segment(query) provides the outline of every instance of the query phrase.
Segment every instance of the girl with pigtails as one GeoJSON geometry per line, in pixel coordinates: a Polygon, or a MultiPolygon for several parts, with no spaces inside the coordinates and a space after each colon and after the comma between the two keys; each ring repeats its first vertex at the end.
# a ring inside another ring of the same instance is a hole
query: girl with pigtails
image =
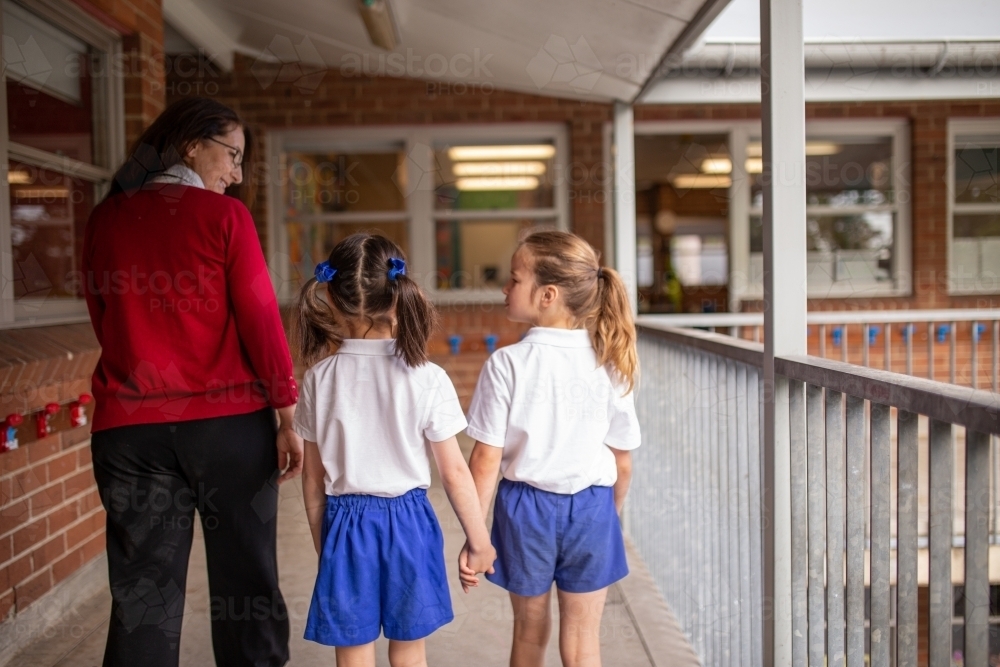
{"type": "Polygon", "coordinates": [[[425,492],[431,481],[430,456],[434,457],[445,490],[468,539],[462,566],[473,573],[490,572],[495,558],[471,476],[455,437],[467,425],[454,388],[444,370],[428,361],[426,346],[437,315],[415,281],[407,276],[404,254],[395,243],[379,235],[355,234],[338,243],[301,291],[294,343],[307,367],[293,424],[305,442],[303,480],[305,507],[320,562],[304,638],[336,647],[337,667],[375,667],[374,642],[381,632],[389,639],[389,659],[393,667],[426,665],[424,638],[453,619],[444,561],[442,532],[425,492]]]}
{"type": "MultiPolygon", "coordinates": [[[[512,667],[542,667],[551,627],[550,610],[551,586],[555,583],[560,611],[559,646],[564,666],[600,666],[600,624],[608,586],[628,574],[619,516],[631,478],[631,451],[641,444],[633,397],[638,368],[634,320],[623,281],[613,269],[600,267],[596,251],[582,239],[567,232],[545,231],[526,236],[512,257],[510,277],[504,289],[507,318],[532,325],[521,342],[497,350],[483,367],[471,405],[467,433],[477,441],[469,462],[485,516],[494,493],[498,470],[502,475],[495,500],[492,542],[498,553],[494,570],[485,577],[509,592],[514,614],[514,634],[510,663],[512,667]]],[[[460,577],[465,588],[479,583],[470,542],[460,557],[460,577]]]]}

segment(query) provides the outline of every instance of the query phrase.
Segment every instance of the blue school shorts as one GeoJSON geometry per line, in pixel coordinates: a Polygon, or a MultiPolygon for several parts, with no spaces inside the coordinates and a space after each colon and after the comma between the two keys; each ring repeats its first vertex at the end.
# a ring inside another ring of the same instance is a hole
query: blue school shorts
{"type": "Polygon", "coordinates": [[[621,525],[615,509],[613,487],[592,486],[573,494],[561,494],[544,491],[527,484],[502,479],[497,493],[491,539],[498,553],[494,575],[486,574],[488,580],[517,595],[536,596],[547,592],[554,581],[559,590],[572,593],[585,593],[599,590],[625,577],[628,571],[621,525]]]}
{"type": "Polygon", "coordinates": [[[332,646],[364,645],[377,639],[381,630],[388,639],[411,641],[425,637],[454,619],[445,568],[443,534],[424,490],[417,488],[395,498],[356,494],[328,496],[321,536],[322,549],[317,577],[304,634],[305,639],[332,646]]]}

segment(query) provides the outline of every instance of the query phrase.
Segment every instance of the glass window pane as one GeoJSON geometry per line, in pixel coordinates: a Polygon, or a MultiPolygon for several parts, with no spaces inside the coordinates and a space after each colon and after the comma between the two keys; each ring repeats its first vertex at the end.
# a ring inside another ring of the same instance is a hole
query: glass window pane
{"type": "MultiPolygon", "coordinates": [[[[807,204],[811,206],[852,206],[889,204],[894,202],[893,181],[892,137],[808,137],[806,144],[806,174],[807,204]]],[[[761,207],[763,182],[761,157],[762,148],[758,139],[748,144],[746,170],[752,176],[751,199],[753,207],[761,207]]]]}
{"type": "Polygon", "coordinates": [[[1000,137],[984,137],[977,140],[972,137],[956,137],[956,147],[954,157],[955,203],[1000,203],[1000,192],[998,192],[998,156],[1000,156],[1000,137]]]}
{"type": "Polygon", "coordinates": [[[8,177],[10,189],[11,235],[14,269],[14,294],[16,299],[35,298],[82,297],[79,275],[84,229],[95,201],[95,189],[93,184],[63,174],[11,161],[8,177]]]}
{"type": "Polygon", "coordinates": [[[91,59],[96,57],[86,44],[10,1],[3,3],[3,44],[5,63],[9,140],[89,163],[95,162],[94,132],[95,118],[92,99],[93,79],[89,76],[91,59]]]}
{"type": "Polygon", "coordinates": [[[288,241],[290,272],[289,280],[293,283],[292,290],[298,290],[304,282],[313,276],[316,264],[327,259],[334,246],[345,238],[355,233],[364,232],[381,234],[396,243],[409,255],[408,245],[407,222],[355,223],[312,223],[292,220],[286,223],[285,227],[288,241]]]}
{"type": "Polygon", "coordinates": [[[728,259],[725,236],[717,235],[677,234],[670,238],[671,264],[682,286],[725,285],[728,280],[728,259]]]}
{"type": "Polygon", "coordinates": [[[955,214],[953,221],[953,237],[960,238],[1000,237],[1000,212],[991,214],[955,214]]]}
{"type": "Polygon", "coordinates": [[[894,214],[887,212],[874,212],[855,215],[833,216],[810,216],[807,221],[807,267],[809,287],[814,290],[837,284],[860,290],[870,287],[892,283],[894,254],[893,249],[894,214]]]}
{"type": "Polygon", "coordinates": [[[437,289],[500,289],[509,278],[510,259],[520,239],[532,230],[543,228],[554,228],[556,224],[524,219],[482,221],[458,220],[438,220],[436,226],[437,289]]]}
{"type": "Polygon", "coordinates": [[[285,155],[285,202],[288,216],[331,213],[386,211],[404,211],[406,207],[404,193],[404,152],[349,153],[318,153],[290,152],[285,155]]]}
{"type": "Polygon", "coordinates": [[[953,220],[953,237],[951,245],[951,265],[949,278],[953,287],[958,289],[995,290],[1000,286],[1000,214],[955,214],[953,220]]]}
{"type": "Polygon", "coordinates": [[[550,142],[534,142],[514,145],[474,145],[466,144],[446,146],[435,150],[435,185],[436,189],[435,208],[439,210],[495,210],[552,208],[554,204],[554,182],[555,146],[550,142]]]}

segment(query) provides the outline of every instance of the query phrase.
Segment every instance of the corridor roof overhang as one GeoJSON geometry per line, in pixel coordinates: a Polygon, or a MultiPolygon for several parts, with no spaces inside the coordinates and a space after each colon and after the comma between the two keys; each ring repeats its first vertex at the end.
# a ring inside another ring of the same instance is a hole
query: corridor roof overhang
{"type": "Polygon", "coordinates": [[[231,69],[235,52],[263,61],[298,64],[304,68],[338,69],[347,74],[399,76],[446,83],[473,85],[561,97],[604,102],[636,100],[662,64],[694,43],[730,0],[551,0],[542,4],[534,0],[389,0],[400,40],[390,53],[371,45],[356,0],[300,0],[292,3],[269,0],[163,0],[163,11],[168,27],[168,52],[171,38],[184,40],[224,69],[231,69]]]}
{"type": "MultiPolygon", "coordinates": [[[[803,49],[805,72],[805,99],[809,102],[883,101],[925,99],[975,99],[1000,94],[1000,73],[996,65],[1000,57],[1000,39],[982,38],[936,39],[867,39],[805,38],[803,49]]],[[[688,104],[760,103],[760,41],[708,39],[667,60],[638,102],[649,104],[671,103],[688,104]]]]}

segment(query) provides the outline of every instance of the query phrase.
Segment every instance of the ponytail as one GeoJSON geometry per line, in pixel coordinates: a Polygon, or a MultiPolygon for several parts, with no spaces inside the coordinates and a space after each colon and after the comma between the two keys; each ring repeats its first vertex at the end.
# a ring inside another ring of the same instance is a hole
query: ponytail
{"type": "Polygon", "coordinates": [[[314,277],[304,285],[300,293],[297,305],[297,315],[293,321],[293,345],[304,365],[310,366],[328,356],[332,351],[332,347],[338,345],[344,340],[333,312],[328,303],[317,294],[322,285],[314,277]]]}
{"type": "Polygon", "coordinates": [[[428,361],[427,343],[437,323],[437,312],[416,283],[405,274],[398,276],[390,282],[395,293],[396,333],[395,332],[396,354],[410,367],[420,366],[428,361]]]}
{"type": "Polygon", "coordinates": [[[599,269],[597,290],[599,301],[591,335],[599,361],[602,365],[609,364],[616,372],[620,381],[628,385],[628,393],[635,388],[638,369],[638,360],[636,346],[636,330],[627,290],[621,276],[613,269],[604,267],[599,269]]]}

